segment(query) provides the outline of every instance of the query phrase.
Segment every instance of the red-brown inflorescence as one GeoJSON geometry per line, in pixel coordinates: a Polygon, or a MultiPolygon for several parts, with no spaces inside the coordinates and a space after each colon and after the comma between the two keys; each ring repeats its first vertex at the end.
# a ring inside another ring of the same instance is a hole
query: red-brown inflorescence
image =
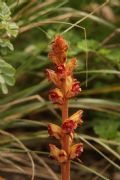
{"type": "MultiPolygon", "coordinates": [[[[66,163],[72,159],[73,159],[79,156],[83,151],[83,144],[81,143],[72,145],[73,143],[73,139],[74,131],[77,127],[79,124],[81,127],[83,120],[82,122],[82,117],[83,111],[81,110],[78,111],[71,116],[66,118],[66,120],[64,117],[68,110],[64,110],[65,105],[69,99],[79,94],[80,90],[81,92],[80,83],[73,76],[73,71],[77,64],[77,60],[75,57],[70,60],[71,61],[67,61],[67,55],[68,45],[67,43],[61,35],[57,35],[59,36],[56,36],[54,41],[51,46],[52,48],[51,52],[48,55],[49,59],[55,64],[55,71],[48,69],[46,70],[47,74],[49,80],[53,82],[56,87],[54,88],[56,89],[51,90],[49,94],[49,99],[54,103],[59,104],[59,108],[61,106],[63,120],[62,121],[61,128],[57,125],[50,123],[48,126],[48,132],[50,136],[55,137],[55,138],[60,140],[63,149],[58,149],[55,145],[51,144],[49,145],[50,149],[50,155],[55,159],[56,159],[59,164],[66,163]],[[67,136],[69,142],[67,146],[69,146],[67,151],[65,146],[66,138],[67,136]]],[[[66,108],[68,108],[67,105],[66,108]]]]}

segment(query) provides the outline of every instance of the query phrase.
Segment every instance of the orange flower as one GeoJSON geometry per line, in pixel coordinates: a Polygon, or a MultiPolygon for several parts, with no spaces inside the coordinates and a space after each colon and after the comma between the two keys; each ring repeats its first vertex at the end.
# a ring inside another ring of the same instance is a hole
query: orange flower
{"type": "Polygon", "coordinates": [[[46,69],[47,75],[49,80],[50,80],[57,86],[61,86],[61,82],[56,73],[54,73],[56,72],[50,69],[46,69]]]}
{"type": "Polygon", "coordinates": [[[79,80],[78,82],[75,78],[74,81],[72,85],[72,91],[75,95],[79,94],[79,93],[81,90],[79,80]]]}
{"type": "Polygon", "coordinates": [[[82,120],[82,116],[83,112],[84,111],[80,110],[78,111],[70,117],[68,118],[70,119],[65,120],[62,125],[62,129],[64,133],[70,134],[70,133],[74,132],[74,129],[76,129],[78,124],[81,125],[83,121],[82,120]]]}
{"type": "Polygon", "coordinates": [[[63,87],[65,92],[66,96],[71,93],[72,86],[73,80],[74,79],[70,76],[67,76],[66,79],[65,87],[63,87]]]}
{"type": "Polygon", "coordinates": [[[67,43],[61,35],[59,35],[55,37],[55,40],[52,45],[52,49],[55,53],[59,53],[60,51],[60,54],[63,50],[63,52],[67,52],[68,47],[67,43]]]}
{"type": "Polygon", "coordinates": [[[66,69],[64,64],[57,66],[57,75],[58,75],[60,79],[65,79],[66,75],[66,69]]]}
{"type": "Polygon", "coordinates": [[[72,79],[71,89],[72,90],[68,92],[67,95],[68,98],[71,98],[79,94],[80,90],[81,92],[80,84],[76,79],[72,79]]]}
{"type": "Polygon", "coordinates": [[[56,138],[57,139],[61,139],[62,135],[61,129],[58,125],[50,123],[48,125],[48,131],[49,135],[56,138]]]}
{"type": "Polygon", "coordinates": [[[72,120],[77,124],[82,125],[83,121],[82,120],[83,111],[81,110],[79,110],[71,116],[68,118],[72,120]]]}
{"type": "Polygon", "coordinates": [[[75,130],[77,126],[76,123],[72,120],[69,119],[65,121],[64,122],[62,125],[62,129],[64,133],[69,134],[73,132],[74,130],[74,128],[75,130]]]}
{"type": "Polygon", "coordinates": [[[73,73],[72,72],[74,69],[76,65],[77,59],[76,58],[72,58],[66,65],[64,64],[60,64],[62,65],[57,66],[57,73],[60,79],[64,79],[67,77],[65,76],[69,76],[73,73]]]}
{"type": "Polygon", "coordinates": [[[66,162],[68,158],[67,153],[63,150],[58,148],[54,145],[53,144],[49,144],[50,150],[50,155],[55,159],[59,162],[57,163],[65,163],[66,162]]]}
{"type": "Polygon", "coordinates": [[[70,75],[76,66],[77,64],[77,59],[75,58],[73,58],[67,63],[66,68],[67,75],[70,75]]]}
{"type": "Polygon", "coordinates": [[[63,104],[64,100],[63,99],[63,95],[61,91],[59,90],[61,89],[56,88],[52,90],[51,90],[49,95],[49,99],[54,103],[61,104],[63,104]]]}
{"type": "Polygon", "coordinates": [[[83,144],[81,143],[80,143],[73,145],[70,149],[70,159],[73,159],[79,156],[80,156],[83,151],[83,144]]]}

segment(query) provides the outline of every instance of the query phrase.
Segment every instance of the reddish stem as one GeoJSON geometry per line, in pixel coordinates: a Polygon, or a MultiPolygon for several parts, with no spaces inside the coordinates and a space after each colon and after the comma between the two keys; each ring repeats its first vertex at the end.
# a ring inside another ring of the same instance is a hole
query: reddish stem
{"type": "MultiPolygon", "coordinates": [[[[70,180],[70,160],[67,161],[67,162],[61,165],[61,168],[62,180],[70,180]]],[[[62,148],[63,149],[65,150],[67,154],[69,154],[70,148],[70,140],[69,135],[66,135],[66,133],[63,139],[62,148]]],[[[62,106],[62,122],[64,122],[68,117],[68,101],[69,100],[65,99],[64,104],[62,106]]]]}

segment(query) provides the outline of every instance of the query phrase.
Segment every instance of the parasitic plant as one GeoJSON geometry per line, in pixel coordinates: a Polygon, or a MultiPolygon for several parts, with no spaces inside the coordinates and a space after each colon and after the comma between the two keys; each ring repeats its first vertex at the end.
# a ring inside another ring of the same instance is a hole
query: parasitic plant
{"type": "Polygon", "coordinates": [[[69,61],[67,61],[67,55],[68,45],[67,43],[61,35],[57,35],[54,41],[51,46],[52,48],[51,52],[49,52],[48,56],[50,60],[54,63],[55,67],[55,71],[50,69],[46,70],[48,78],[51,81],[55,84],[56,88],[50,91],[49,95],[49,99],[54,103],[58,105],[61,110],[62,114],[62,118],[61,127],[55,124],[50,123],[48,126],[48,132],[50,136],[54,137],[59,140],[61,145],[61,149],[57,148],[54,144],[49,144],[50,150],[50,155],[58,162],[61,167],[61,172],[62,180],[70,180],[70,163],[71,159],[73,159],[79,156],[83,151],[83,145],[82,143],[74,144],[73,139],[74,141],[74,131],[77,127],[79,124],[81,127],[83,120],[82,122],[82,117],[83,111],[81,110],[78,111],[71,116],[69,118],[68,113],[68,101],[71,97],[72,98],[78,94],[81,90],[79,82],[75,79],[73,75],[73,71],[76,66],[77,62],[77,58],[73,58],[69,61]]]}

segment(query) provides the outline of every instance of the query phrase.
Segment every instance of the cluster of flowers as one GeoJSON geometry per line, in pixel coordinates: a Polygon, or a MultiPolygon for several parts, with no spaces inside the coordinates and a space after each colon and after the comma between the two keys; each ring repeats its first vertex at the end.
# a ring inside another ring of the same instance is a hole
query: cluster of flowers
{"type": "MultiPolygon", "coordinates": [[[[60,106],[64,105],[65,101],[77,95],[81,90],[79,82],[73,77],[73,71],[76,66],[77,62],[77,58],[72,58],[68,63],[67,60],[67,55],[68,45],[67,43],[62,36],[58,35],[52,44],[52,49],[48,56],[51,61],[55,64],[55,71],[48,69],[46,70],[47,72],[48,79],[54,83],[56,87],[56,88],[50,91],[49,95],[49,99],[54,103],[59,104],[59,107],[60,106]]],[[[60,163],[64,163],[71,159],[73,159],[79,156],[83,151],[83,144],[81,143],[77,143],[79,144],[72,145],[73,143],[74,131],[77,127],[79,125],[81,126],[83,121],[82,120],[82,116],[83,112],[84,111],[80,110],[78,111],[63,122],[62,123],[61,127],[55,124],[50,123],[48,126],[48,131],[49,135],[56,138],[56,139],[60,140],[61,144],[64,138],[64,136],[69,135],[70,137],[70,143],[71,145],[69,154],[65,152],[65,150],[57,148],[54,144],[49,144],[50,150],[50,155],[60,163]]]]}

